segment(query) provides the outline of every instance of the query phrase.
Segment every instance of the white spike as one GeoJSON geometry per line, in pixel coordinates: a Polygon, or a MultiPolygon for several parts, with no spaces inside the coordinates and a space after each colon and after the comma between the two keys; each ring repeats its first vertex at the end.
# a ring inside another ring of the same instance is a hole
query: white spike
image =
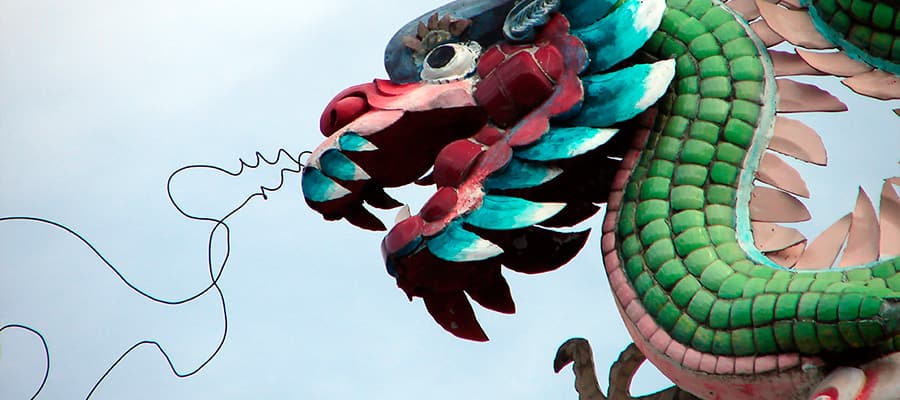
{"type": "MultiPolygon", "coordinates": [[[[900,255],[900,198],[893,186],[891,180],[885,180],[881,194],[879,214],[880,238],[879,254],[882,259],[900,255]]],[[[900,178],[893,178],[898,181],[894,184],[900,184],[900,178]]]]}
{"type": "Polygon", "coordinates": [[[874,207],[870,199],[864,190],[860,187],[855,207],[852,213],[851,224],[846,247],[839,263],[840,267],[859,265],[874,261],[878,259],[879,235],[879,229],[874,207]]]}
{"type": "Polygon", "coordinates": [[[766,187],[754,187],[749,204],[750,214],[751,221],[770,222],[802,222],[810,219],[810,214],[806,207],[797,199],[793,196],[785,192],[779,190],[766,187]]]}
{"type": "Polygon", "coordinates": [[[849,231],[851,220],[851,214],[848,213],[843,217],[827,228],[815,239],[811,243],[793,268],[800,270],[809,270],[829,268],[833,265],[845,242],[849,231]]]}
{"type": "Polygon", "coordinates": [[[776,119],[774,135],[767,148],[780,153],[807,162],[823,166],[827,164],[827,155],[825,147],[820,136],[812,128],[797,120],[791,119],[786,117],[778,116],[776,119]]]}
{"type": "Polygon", "coordinates": [[[757,173],[757,179],[763,182],[788,192],[805,198],[809,198],[810,194],[809,190],[805,182],[797,170],[792,167],[778,156],[770,152],[766,152],[762,158],[757,173]]]}

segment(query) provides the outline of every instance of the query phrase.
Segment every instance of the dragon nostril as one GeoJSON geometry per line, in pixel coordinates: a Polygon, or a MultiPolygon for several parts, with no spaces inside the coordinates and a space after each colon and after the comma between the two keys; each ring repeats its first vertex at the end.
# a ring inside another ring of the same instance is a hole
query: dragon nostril
{"type": "Polygon", "coordinates": [[[336,131],[354,120],[368,111],[369,107],[365,97],[359,94],[353,94],[332,103],[324,112],[320,120],[320,130],[325,136],[329,136],[336,131]]]}

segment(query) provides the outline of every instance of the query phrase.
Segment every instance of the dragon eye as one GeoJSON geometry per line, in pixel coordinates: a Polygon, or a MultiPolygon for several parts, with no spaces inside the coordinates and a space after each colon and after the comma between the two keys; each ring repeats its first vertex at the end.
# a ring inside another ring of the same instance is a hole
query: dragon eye
{"type": "Polygon", "coordinates": [[[477,60],[481,53],[481,47],[477,42],[471,41],[470,42],[445,44],[438,46],[433,49],[426,55],[422,71],[420,75],[421,79],[433,83],[444,83],[461,79],[466,77],[475,71],[477,64],[477,60]]]}

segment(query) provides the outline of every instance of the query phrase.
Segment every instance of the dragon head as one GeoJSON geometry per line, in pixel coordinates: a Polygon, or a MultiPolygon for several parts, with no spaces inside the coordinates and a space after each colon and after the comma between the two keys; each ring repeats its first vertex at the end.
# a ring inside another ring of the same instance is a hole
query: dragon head
{"type": "Polygon", "coordinates": [[[388,44],[385,58],[390,80],[377,80],[341,91],[326,107],[319,126],[327,139],[314,151],[303,174],[302,189],[307,203],[329,220],[343,219],[367,230],[385,230],[385,226],[363,204],[386,209],[402,205],[383,190],[416,182],[437,189],[416,214],[397,222],[381,243],[386,268],[409,298],[422,297],[430,314],[443,328],[462,338],[487,341],[465,294],[486,308],[510,314],[516,310],[500,266],[524,273],[552,271],[569,261],[584,246],[588,231],[568,232],[552,229],[571,226],[595,214],[606,198],[610,181],[630,141],[617,126],[648,108],[665,92],[675,71],[672,59],[643,65],[630,59],[658,26],[664,6],[664,0],[595,1],[581,0],[463,0],[442,7],[403,27],[388,44]]]}

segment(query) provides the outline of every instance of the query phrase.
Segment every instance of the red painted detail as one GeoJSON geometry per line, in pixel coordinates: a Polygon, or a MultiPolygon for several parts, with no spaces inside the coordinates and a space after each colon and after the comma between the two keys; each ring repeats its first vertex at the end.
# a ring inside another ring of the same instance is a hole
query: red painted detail
{"type": "Polygon", "coordinates": [[[442,187],[427,201],[420,212],[421,218],[428,222],[432,222],[441,219],[450,213],[456,205],[458,198],[456,189],[449,187],[442,187]]]}
{"type": "Polygon", "coordinates": [[[504,137],[504,133],[497,128],[491,125],[487,125],[473,137],[473,139],[484,145],[492,145],[504,137]]]}
{"type": "Polygon", "coordinates": [[[838,400],[839,396],[839,392],[837,388],[833,387],[829,387],[813,395],[811,399],[818,400],[838,400]]]}
{"type": "Polygon", "coordinates": [[[320,118],[320,130],[325,136],[329,136],[336,131],[365,113],[370,109],[390,109],[387,104],[395,97],[404,95],[422,86],[425,83],[419,82],[399,85],[383,80],[375,80],[374,82],[352,86],[340,92],[329,102],[320,118]]]}
{"type": "Polygon", "coordinates": [[[366,113],[369,109],[366,99],[356,94],[345,97],[333,103],[322,115],[320,119],[320,128],[323,134],[327,136],[366,113]]]}
{"type": "Polygon", "coordinates": [[[480,76],[485,76],[496,68],[500,63],[506,59],[506,55],[500,50],[498,46],[493,46],[481,55],[478,61],[476,72],[480,76]]]}
{"type": "Polygon", "coordinates": [[[543,70],[549,78],[555,81],[561,76],[565,68],[564,61],[560,52],[554,46],[542,46],[534,53],[534,57],[543,70]]]}
{"type": "Polygon", "coordinates": [[[374,80],[375,87],[379,94],[386,96],[397,96],[405,94],[409,91],[409,85],[405,84],[398,84],[393,82],[389,80],[379,79],[374,80]]]}
{"type": "Polygon", "coordinates": [[[423,219],[418,216],[412,216],[396,224],[388,233],[383,241],[382,250],[385,257],[395,253],[421,236],[424,223],[423,219]]]}
{"type": "Polygon", "coordinates": [[[497,142],[489,147],[481,159],[477,168],[477,178],[479,187],[484,178],[507,165],[510,160],[511,160],[513,152],[512,148],[505,142],[497,142]]]}
{"type": "Polygon", "coordinates": [[[553,84],[546,76],[531,54],[526,51],[520,51],[503,61],[487,74],[478,85],[475,91],[474,96],[480,105],[485,108],[494,123],[501,127],[509,126],[516,122],[523,116],[529,113],[553,93],[553,84]]]}
{"type": "Polygon", "coordinates": [[[435,183],[440,187],[447,186],[451,186],[456,187],[466,178],[471,168],[476,162],[478,157],[483,151],[482,146],[467,139],[452,142],[443,148],[438,154],[434,164],[434,170],[433,174],[435,183]]]}
{"type": "Polygon", "coordinates": [[[874,392],[875,388],[878,383],[879,379],[878,368],[872,368],[870,369],[865,369],[864,373],[866,377],[866,380],[857,397],[856,400],[869,400],[874,392]]]}

